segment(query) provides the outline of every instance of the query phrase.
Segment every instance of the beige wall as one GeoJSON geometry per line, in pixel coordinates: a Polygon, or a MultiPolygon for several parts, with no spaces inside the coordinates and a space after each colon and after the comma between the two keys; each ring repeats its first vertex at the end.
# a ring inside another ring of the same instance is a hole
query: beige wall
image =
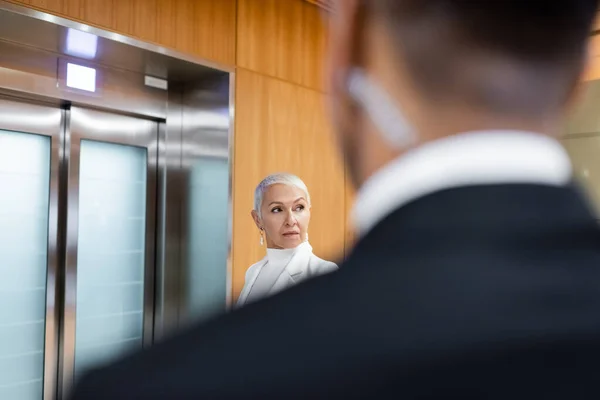
{"type": "Polygon", "coordinates": [[[588,195],[594,210],[600,217],[600,90],[600,80],[588,80],[581,87],[579,102],[572,112],[566,127],[562,142],[571,159],[574,171],[575,178],[582,184],[588,195]]]}
{"type": "MultiPolygon", "coordinates": [[[[567,124],[562,142],[571,159],[576,180],[581,183],[588,195],[593,209],[600,218],[600,94],[600,35],[596,34],[590,38],[589,49],[589,59],[581,87],[578,94],[578,99],[567,124]]],[[[594,31],[600,30],[600,18],[598,18],[594,27],[594,31]]]]}
{"type": "Polygon", "coordinates": [[[289,171],[302,177],[310,188],[313,201],[313,212],[310,235],[315,252],[322,257],[332,259],[342,255],[353,239],[348,233],[346,217],[351,198],[341,160],[334,148],[323,104],[324,99],[322,61],[326,43],[325,30],[321,14],[316,6],[302,0],[11,0],[12,2],[161,45],[236,68],[235,109],[236,114],[233,171],[233,293],[236,298],[242,287],[246,268],[261,258],[265,250],[259,246],[259,236],[250,218],[253,188],[264,175],[277,171],[289,171]]]}

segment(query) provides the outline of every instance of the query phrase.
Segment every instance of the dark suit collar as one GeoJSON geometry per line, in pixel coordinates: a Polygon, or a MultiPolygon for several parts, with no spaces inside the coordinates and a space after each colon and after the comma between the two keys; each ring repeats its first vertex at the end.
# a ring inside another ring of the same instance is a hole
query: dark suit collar
{"type": "Polygon", "coordinates": [[[545,230],[589,228],[593,230],[597,229],[596,218],[578,187],[572,184],[562,187],[526,184],[509,184],[505,185],[480,185],[442,190],[417,199],[398,208],[380,222],[356,244],[353,254],[359,254],[365,250],[369,252],[378,249],[395,254],[402,249],[409,252],[411,247],[418,243],[420,251],[427,247],[428,241],[440,244],[440,240],[451,241],[456,237],[488,243],[529,233],[534,235],[545,230]]]}

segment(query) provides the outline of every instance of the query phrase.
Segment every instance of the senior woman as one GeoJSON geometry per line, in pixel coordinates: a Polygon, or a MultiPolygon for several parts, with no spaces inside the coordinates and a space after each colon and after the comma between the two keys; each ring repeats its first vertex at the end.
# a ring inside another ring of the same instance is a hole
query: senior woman
{"type": "Polygon", "coordinates": [[[312,248],[308,241],[308,229],[311,213],[311,205],[309,192],[303,181],[295,175],[284,173],[266,176],[255,189],[254,198],[254,208],[251,215],[260,233],[260,245],[266,244],[266,257],[249,267],[246,273],[244,286],[237,303],[239,307],[278,292],[309,278],[337,270],[337,264],[322,259],[313,254],[312,248]]]}

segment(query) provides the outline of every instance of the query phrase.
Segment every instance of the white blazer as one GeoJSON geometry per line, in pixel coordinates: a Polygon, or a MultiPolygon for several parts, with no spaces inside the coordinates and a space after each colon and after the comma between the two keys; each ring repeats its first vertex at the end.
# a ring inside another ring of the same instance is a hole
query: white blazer
{"type": "Polygon", "coordinates": [[[335,271],[339,268],[335,263],[321,259],[312,253],[312,247],[306,242],[300,246],[307,246],[307,251],[295,253],[285,266],[273,284],[268,287],[255,287],[255,284],[262,270],[268,262],[268,256],[266,256],[260,261],[250,266],[245,275],[245,283],[236,305],[238,307],[245,305],[250,294],[266,297],[272,295],[301,282],[307,279],[335,271]],[[260,292],[254,293],[258,290],[260,292]]]}

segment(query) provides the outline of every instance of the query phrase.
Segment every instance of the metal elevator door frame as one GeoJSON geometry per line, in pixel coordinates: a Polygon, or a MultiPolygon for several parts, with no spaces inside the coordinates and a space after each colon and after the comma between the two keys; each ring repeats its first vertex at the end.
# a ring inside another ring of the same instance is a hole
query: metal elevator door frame
{"type": "Polygon", "coordinates": [[[143,292],[143,347],[152,345],[154,338],[155,290],[156,269],[157,205],[159,187],[157,183],[158,167],[159,130],[160,124],[154,120],[71,106],[62,106],[57,102],[43,102],[0,94],[0,130],[18,133],[40,135],[50,138],[50,164],[48,226],[43,363],[43,400],[65,399],[73,385],[76,334],[75,329],[76,308],[79,189],[80,145],[82,140],[138,147],[146,150],[146,203],[144,239],[143,292]]]}

